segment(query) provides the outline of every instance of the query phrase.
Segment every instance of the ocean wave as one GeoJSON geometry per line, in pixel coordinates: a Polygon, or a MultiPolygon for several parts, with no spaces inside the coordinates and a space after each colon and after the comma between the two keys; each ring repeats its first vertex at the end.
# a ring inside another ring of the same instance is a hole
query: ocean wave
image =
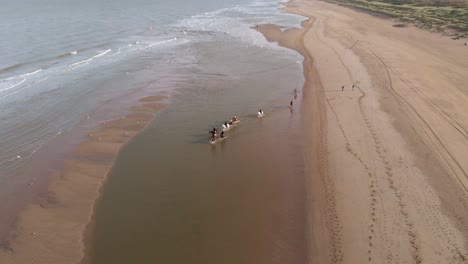
{"type": "MultiPolygon", "coordinates": [[[[78,50],[73,50],[75,51],[71,51],[60,55],[55,58],[55,59],[61,59],[72,56],[78,54],[78,50]]],[[[51,58],[52,61],[54,58],[51,58]]]]}
{"type": "Polygon", "coordinates": [[[154,46],[159,45],[170,42],[177,40],[176,36],[175,38],[170,39],[157,42],[151,44],[145,47],[140,49],[140,50],[144,50],[150,48],[154,46]]]}
{"type": "MultiPolygon", "coordinates": [[[[45,65],[53,61],[57,61],[64,58],[72,56],[85,51],[96,49],[108,46],[111,44],[107,42],[106,43],[98,44],[99,45],[90,46],[75,50],[70,51],[59,55],[55,55],[25,62],[18,63],[4,68],[0,69],[0,74],[2,74],[17,70],[17,69],[34,65],[41,63],[45,63],[45,65]]],[[[11,76],[13,77],[8,77],[11,78],[16,78],[19,76],[11,76]]],[[[47,68],[46,66],[42,65],[41,68],[47,68]]]]}
{"type": "Polygon", "coordinates": [[[3,79],[0,80],[0,82],[10,81],[16,79],[28,77],[28,76],[33,75],[42,71],[42,69],[38,69],[36,70],[35,70],[31,72],[26,73],[14,76],[3,79]]]}
{"type": "Polygon", "coordinates": [[[93,58],[97,58],[103,56],[111,51],[113,49],[107,49],[107,50],[99,54],[92,57],[93,58]]]}
{"type": "Polygon", "coordinates": [[[74,70],[81,67],[88,65],[89,65],[89,62],[84,63],[80,64],[73,66],[72,66],[70,70],[74,70]]]}
{"type": "Polygon", "coordinates": [[[19,82],[8,87],[1,89],[0,88],[0,92],[4,91],[9,90],[19,85],[20,85],[26,81],[26,79],[24,79],[19,82]]]}
{"type": "Polygon", "coordinates": [[[120,50],[115,53],[109,56],[111,56],[111,57],[121,54],[121,51],[120,50]]]}
{"type": "Polygon", "coordinates": [[[5,67],[7,68],[0,69],[0,74],[5,73],[9,71],[14,70],[24,65],[23,63],[19,63],[11,66],[5,67]]]}
{"type": "Polygon", "coordinates": [[[272,1],[264,1],[260,0],[247,5],[240,5],[233,7],[220,9],[191,16],[191,17],[177,21],[173,26],[180,29],[182,33],[188,31],[194,32],[196,31],[208,33],[213,32],[227,34],[246,43],[261,47],[267,46],[277,48],[277,45],[266,41],[262,34],[251,28],[259,24],[266,24],[270,23],[283,25],[287,27],[295,27],[300,26],[300,22],[304,19],[302,16],[284,13],[279,10],[282,5],[272,1]]]}
{"type": "Polygon", "coordinates": [[[93,60],[93,59],[101,57],[110,52],[113,49],[107,49],[107,50],[103,52],[93,56],[90,58],[83,60],[70,64],[70,65],[73,69],[76,69],[76,67],[74,68],[73,67],[78,65],[80,66],[84,66],[82,65],[87,64],[93,60]]]}
{"type": "Polygon", "coordinates": [[[42,71],[42,69],[37,69],[39,70],[35,70],[35,71],[24,74],[17,76],[23,78],[28,76],[33,75],[42,71]]]}
{"type": "Polygon", "coordinates": [[[91,58],[88,59],[80,61],[70,64],[70,66],[73,66],[71,67],[78,65],[86,63],[91,61],[93,59],[91,58]]]}
{"type": "Polygon", "coordinates": [[[0,96],[0,99],[2,99],[10,96],[17,93],[30,87],[36,84],[48,79],[51,76],[47,76],[45,77],[28,84],[23,87],[22,88],[10,93],[6,94],[2,96],[0,96]]]}

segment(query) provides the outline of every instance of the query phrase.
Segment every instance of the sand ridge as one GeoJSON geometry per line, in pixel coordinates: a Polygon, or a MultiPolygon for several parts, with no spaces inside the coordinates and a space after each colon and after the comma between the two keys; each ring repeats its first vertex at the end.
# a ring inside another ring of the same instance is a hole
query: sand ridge
{"type": "Polygon", "coordinates": [[[306,158],[312,167],[318,163],[321,170],[309,170],[310,178],[311,187],[310,220],[311,229],[309,250],[311,263],[466,263],[468,258],[468,214],[467,171],[468,142],[465,129],[468,125],[466,84],[467,54],[462,43],[413,28],[401,30],[393,27],[391,22],[327,3],[317,1],[293,0],[285,6],[286,11],[308,17],[312,24],[305,20],[301,29],[280,30],[282,26],[268,25],[258,27],[268,40],[296,50],[304,56],[304,72],[306,76],[303,102],[304,125],[310,138],[305,143],[306,158]],[[317,123],[316,115],[324,115],[326,120],[317,123]],[[309,126],[325,126],[319,133],[309,126]],[[297,31],[302,34],[290,34],[297,31]]]}
{"type": "Polygon", "coordinates": [[[72,155],[73,159],[65,160],[63,170],[53,172],[53,180],[46,195],[42,196],[37,203],[31,204],[21,213],[13,239],[8,242],[8,248],[0,251],[0,263],[80,263],[84,256],[84,236],[86,228],[91,221],[95,203],[99,196],[100,189],[117,156],[120,149],[133,137],[144,129],[155,117],[156,111],[164,108],[166,104],[161,101],[167,98],[166,96],[150,96],[138,100],[146,104],[134,105],[127,115],[118,119],[106,121],[101,124],[100,129],[89,133],[87,138],[77,146],[72,155]]]}

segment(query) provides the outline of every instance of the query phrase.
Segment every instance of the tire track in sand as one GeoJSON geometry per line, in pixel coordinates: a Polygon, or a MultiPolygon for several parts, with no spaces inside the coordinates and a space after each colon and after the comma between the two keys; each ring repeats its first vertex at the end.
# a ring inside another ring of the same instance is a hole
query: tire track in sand
{"type": "MultiPolygon", "coordinates": [[[[393,167],[387,155],[387,150],[384,146],[376,130],[370,121],[364,109],[363,100],[367,94],[358,86],[357,86],[362,95],[358,100],[360,111],[360,113],[371,136],[375,150],[380,161],[384,168],[385,178],[387,182],[387,186],[391,191],[396,201],[396,205],[399,210],[400,215],[403,219],[410,248],[414,262],[418,264],[422,262],[419,246],[420,244],[416,235],[414,228],[404,201],[403,194],[395,185],[393,170],[393,167]]],[[[397,254],[398,251],[393,251],[387,250],[386,255],[386,263],[394,263],[395,261],[399,262],[399,257],[397,254]]],[[[390,241],[386,239],[385,242],[390,243],[396,242],[399,248],[400,244],[398,241],[390,241]]],[[[385,221],[385,215],[383,215],[383,221],[385,221]]],[[[373,217],[373,222],[377,221],[373,217]]],[[[387,224],[383,223],[385,227],[387,224]]]]}
{"type": "MultiPolygon", "coordinates": [[[[325,96],[326,101],[334,116],[337,122],[337,124],[345,141],[345,145],[346,151],[352,155],[354,159],[358,161],[366,171],[369,182],[369,194],[370,192],[369,203],[370,212],[369,216],[369,228],[367,237],[368,241],[368,248],[367,252],[368,256],[368,261],[372,263],[373,249],[378,241],[380,240],[375,238],[380,235],[376,231],[376,226],[377,216],[382,214],[384,222],[386,218],[385,215],[385,211],[382,207],[380,212],[378,215],[377,210],[378,200],[382,201],[382,197],[379,191],[379,184],[378,179],[375,174],[375,172],[371,172],[371,170],[369,166],[353,148],[345,132],[337,113],[336,112],[329,99],[325,96]]],[[[386,229],[386,225],[384,223],[381,237],[387,239],[386,229]]],[[[361,90],[361,96],[358,98],[361,99],[365,95],[361,90]]],[[[391,255],[391,253],[387,251],[387,255],[391,255]]],[[[368,123],[369,122],[366,118],[365,122],[368,123]]],[[[360,109],[361,113],[362,111],[361,107],[360,109]]]]}
{"type": "MultiPolygon", "coordinates": [[[[393,178],[393,168],[386,154],[387,151],[384,147],[376,131],[372,125],[364,109],[363,100],[367,94],[357,85],[356,86],[362,94],[358,100],[361,118],[364,120],[366,127],[372,137],[373,145],[380,161],[384,168],[387,185],[396,200],[396,204],[401,217],[402,217],[406,227],[413,260],[418,264],[422,262],[421,256],[414,229],[412,222],[410,222],[407,208],[403,200],[403,194],[395,185],[395,181],[393,178]]],[[[371,198],[370,208],[371,224],[369,228],[370,233],[368,237],[369,240],[368,259],[370,263],[372,260],[372,255],[375,244],[372,242],[374,241],[376,224],[379,215],[381,216],[382,225],[382,233],[384,240],[387,244],[391,244],[395,243],[399,247],[400,241],[390,241],[387,236],[387,226],[388,222],[386,218],[385,211],[382,210],[380,214],[376,213],[377,209],[377,182],[378,178],[376,174],[369,171],[369,167],[362,160],[352,149],[342,127],[339,123],[339,127],[346,141],[347,151],[351,153],[364,167],[368,171],[368,175],[370,180],[370,200],[371,198]]],[[[389,264],[395,261],[400,262],[397,251],[392,252],[386,245],[385,248],[386,262],[389,264]]],[[[326,46],[331,48],[338,58],[350,77],[352,79],[352,74],[337,51],[329,45],[326,46]]],[[[316,34],[317,39],[326,45],[327,44],[316,34]]],[[[336,112],[332,110],[336,118],[338,119],[336,112]]],[[[322,20],[318,24],[323,27],[322,20]]],[[[391,76],[387,76],[386,80],[391,76]]],[[[380,195],[381,201],[383,201],[380,195]]]]}
{"type": "MultiPolygon", "coordinates": [[[[367,48],[381,64],[381,66],[386,77],[383,87],[392,93],[396,100],[402,102],[414,114],[413,118],[425,131],[427,137],[434,136],[436,141],[445,151],[446,156],[432,141],[432,147],[441,156],[448,166],[454,176],[459,179],[462,188],[466,188],[461,181],[450,161],[452,161],[460,170],[462,174],[467,175],[463,168],[453,156],[436,133],[410,103],[407,99],[402,96],[393,86],[392,84],[390,72],[393,72],[406,85],[415,90],[414,85],[408,81],[406,81],[399,72],[394,70],[389,64],[385,62],[384,58],[380,56],[371,43],[366,43],[370,46],[363,48],[367,48]]],[[[429,226],[446,240],[447,244],[446,248],[441,248],[441,252],[446,250],[451,253],[451,258],[447,259],[450,263],[465,263],[468,259],[459,246],[455,241],[455,237],[449,229],[450,224],[445,217],[441,215],[439,208],[433,197],[437,197],[438,196],[430,190],[425,192],[421,192],[421,194],[424,198],[425,203],[417,205],[421,210],[425,210],[425,214],[432,216],[425,219],[429,226]],[[439,221],[435,223],[434,218],[439,221]]],[[[421,91],[419,90],[414,92],[421,96],[425,103],[429,104],[432,109],[448,122],[452,122],[441,114],[426,97],[421,95],[421,91]]],[[[463,201],[461,201],[464,208],[466,209],[468,205],[463,201]]],[[[412,196],[412,192],[408,192],[408,196],[412,196]]],[[[456,129],[463,134],[458,128],[456,129]]],[[[458,220],[463,221],[463,219],[458,220]]]]}
{"type": "MultiPolygon", "coordinates": [[[[379,54],[369,42],[367,48],[380,62],[386,76],[384,86],[387,90],[391,91],[395,97],[407,107],[416,118],[414,118],[425,132],[429,140],[433,139],[441,147],[434,146],[434,151],[438,153],[442,158],[451,171],[454,176],[459,182],[462,188],[468,193],[468,186],[466,186],[461,178],[463,176],[468,179],[468,174],[457,160],[452,154],[442,140],[416,109],[412,104],[393,87],[390,72],[391,71],[403,81],[407,85],[414,90],[411,85],[404,81],[404,79],[399,72],[394,71],[379,54]],[[460,171],[461,175],[457,174],[457,170],[460,171]]],[[[462,135],[466,136],[461,130],[465,128],[457,128],[448,118],[441,114],[435,109],[435,113],[439,113],[442,118],[456,128],[462,135]]],[[[419,93],[415,91],[431,108],[435,108],[432,103],[419,93]]]]}
{"type": "MultiPolygon", "coordinates": [[[[387,219],[384,207],[380,206],[380,212],[377,213],[378,210],[377,203],[383,204],[382,192],[377,190],[381,189],[375,170],[372,172],[369,166],[364,161],[359,154],[355,152],[350,143],[337,114],[326,96],[324,97],[337,121],[340,130],[346,143],[346,149],[365,169],[370,182],[369,186],[370,196],[369,200],[370,208],[369,220],[370,224],[367,238],[368,240],[368,248],[367,252],[368,256],[368,261],[372,263],[373,252],[376,246],[377,241],[383,241],[375,238],[379,235],[376,232],[378,216],[381,216],[382,225],[381,236],[386,243],[390,243],[387,233],[387,219]]],[[[318,30],[323,31],[323,19],[319,19],[316,24],[321,28],[314,31],[316,39],[332,50],[335,54],[346,71],[350,79],[353,79],[351,71],[346,65],[339,54],[334,48],[323,41],[319,35],[318,30]]],[[[358,102],[361,118],[365,121],[367,130],[371,131],[370,122],[365,114],[362,103],[362,99],[367,95],[355,84],[361,93],[360,97],[358,98],[358,102]]],[[[388,247],[384,247],[386,251],[387,263],[392,263],[393,260],[399,260],[395,254],[390,251],[388,247]]]]}

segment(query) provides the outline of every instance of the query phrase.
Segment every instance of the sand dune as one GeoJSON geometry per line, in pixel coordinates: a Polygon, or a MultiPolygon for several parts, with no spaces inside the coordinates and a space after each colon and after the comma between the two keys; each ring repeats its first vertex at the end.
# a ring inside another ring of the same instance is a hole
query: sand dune
{"type": "Polygon", "coordinates": [[[468,50],[461,41],[454,41],[446,37],[412,28],[395,28],[390,21],[319,1],[295,0],[288,3],[285,11],[309,17],[302,25],[302,29],[281,30],[279,26],[262,25],[257,28],[271,41],[277,41],[280,45],[295,49],[303,55],[306,80],[304,87],[304,124],[309,135],[305,147],[311,188],[309,206],[311,210],[309,221],[311,226],[310,263],[468,263],[468,105],[467,90],[468,50]]]}

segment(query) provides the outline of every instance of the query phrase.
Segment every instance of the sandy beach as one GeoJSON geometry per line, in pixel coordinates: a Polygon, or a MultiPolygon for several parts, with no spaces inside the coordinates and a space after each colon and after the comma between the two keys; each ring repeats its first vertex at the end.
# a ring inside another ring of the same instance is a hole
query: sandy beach
{"type": "Polygon", "coordinates": [[[296,50],[304,56],[304,72],[306,80],[303,89],[304,96],[302,109],[307,137],[305,144],[306,170],[310,187],[308,198],[310,235],[309,248],[309,263],[468,263],[468,132],[468,105],[466,85],[468,81],[468,51],[462,40],[454,41],[447,37],[413,28],[392,28],[392,21],[320,1],[294,0],[286,4],[285,11],[307,17],[300,29],[283,30],[280,25],[259,25],[256,29],[265,34],[268,40],[296,50]]]}
{"type": "MultiPolygon", "coordinates": [[[[248,36],[255,37],[250,31],[294,52],[276,46],[270,50],[250,39],[247,44],[229,35],[223,26],[219,32],[203,28],[218,21],[200,22],[203,30],[177,31],[181,35],[204,33],[196,37],[204,40],[183,53],[173,52],[170,57],[146,57],[162,68],[148,70],[151,81],[145,82],[144,87],[161,86],[176,92],[153,92],[120,110],[119,102],[105,101],[126,114],[119,118],[102,122],[65,156],[50,162],[61,163],[43,183],[47,191],[25,207],[17,217],[10,236],[0,241],[0,263],[150,263],[348,263],[468,263],[468,85],[468,47],[458,40],[412,27],[394,27],[393,21],[318,0],[293,0],[285,4],[283,11],[305,17],[299,28],[292,28],[279,24],[247,25],[248,36]],[[228,133],[229,139],[217,145],[208,144],[207,130],[236,114],[243,122],[228,133]],[[163,66],[180,59],[173,72],[162,72],[163,66]],[[254,115],[260,106],[268,114],[262,119],[254,115]]],[[[176,41],[172,38],[149,46],[176,41]]],[[[126,76],[128,72],[126,67],[119,75],[126,76]]],[[[92,58],[101,58],[110,50],[92,58]]]]}
{"type": "Polygon", "coordinates": [[[46,194],[37,201],[27,206],[21,213],[9,240],[3,241],[0,256],[0,263],[78,263],[84,258],[86,234],[92,230],[92,217],[95,205],[100,195],[100,190],[103,185],[120,149],[151,122],[155,119],[157,111],[163,109],[167,104],[162,101],[168,97],[164,95],[143,97],[129,109],[127,115],[118,119],[102,122],[98,130],[89,133],[87,137],[73,151],[70,155],[70,159],[63,160],[63,169],[53,172],[51,183],[46,194]]]}

